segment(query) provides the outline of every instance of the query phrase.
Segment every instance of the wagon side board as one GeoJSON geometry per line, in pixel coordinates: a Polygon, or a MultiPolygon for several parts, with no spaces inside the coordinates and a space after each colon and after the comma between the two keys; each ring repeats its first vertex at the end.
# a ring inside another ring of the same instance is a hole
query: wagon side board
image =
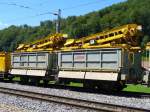
{"type": "Polygon", "coordinates": [[[119,73],[122,66],[122,49],[119,49],[116,48],[112,49],[104,49],[90,50],[86,50],[67,52],[62,52],[58,53],[58,65],[60,70],[58,76],[60,78],[67,78],[76,79],[95,80],[100,80],[113,81],[117,81],[119,76],[120,77],[121,77],[119,73]]]}
{"type": "Polygon", "coordinates": [[[57,55],[55,53],[43,52],[26,52],[22,53],[12,53],[11,58],[11,65],[12,69],[11,69],[10,73],[16,75],[33,76],[45,77],[46,75],[50,75],[52,74],[52,70],[56,68],[57,68],[57,64],[56,63],[58,62],[54,61],[57,59],[57,55]]]}

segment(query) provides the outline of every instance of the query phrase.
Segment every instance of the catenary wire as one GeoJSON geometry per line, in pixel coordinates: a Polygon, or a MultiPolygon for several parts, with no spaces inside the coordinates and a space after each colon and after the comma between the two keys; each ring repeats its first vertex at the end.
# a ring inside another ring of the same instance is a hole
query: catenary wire
{"type": "MultiPolygon", "coordinates": [[[[55,15],[57,13],[55,13],[48,11],[46,12],[45,12],[33,15],[29,16],[22,17],[13,19],[11,20],[6,21],[9,22],[17,20],[15,21],[17,21],[21,19],[24,19],[33,18],[45,15],[51,14],[55,15]]],[[[60,10],[66,11],[76,8],[85,7],[86,6],[95,4],[99,2],[101,0],[97,0],[93,2],[89,2],[82,4],[81,4],[74,6],[63,8],[60,10]]],[[[0,2],[0,4],[4,4],[18,6],[21,8],[31,9],[34,10],[34,9],[28,6],[20,5],[13,3],[8,3],[0,2]]]]}

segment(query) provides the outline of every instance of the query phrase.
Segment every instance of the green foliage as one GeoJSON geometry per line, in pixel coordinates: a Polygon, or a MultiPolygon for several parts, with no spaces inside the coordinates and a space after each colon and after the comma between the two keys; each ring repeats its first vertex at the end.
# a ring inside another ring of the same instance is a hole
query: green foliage
{"type": "Polygon", "coordinates": [[[137,92],[142,93],[150,93],[150,88],[147,87],[139,84],[137,85],[127,85],[127,89],[126,87],[123,91],[137,92]]]}
{"type": "MultiPolygon", "coordinates": [[[[143,32],[144,36],[139,40],[142,47],[143,46],[150,40],[150,0],[126,0],[128,1],[116,4],[115,4],[109,7],[107,7],[101,10],[92,12],[83,16],[71,16],[65,19],[61,19],[61,31],[62,33],[66,33],[70,35],[70,37],[78,38],[99,32],[105,29],[109,29],[114,27],[119,26],[124,24],[133,23],[139,24],[143,26],[143,32]]],[[[18,44],[23,43],[27,43],[46,36],[51,33],[55,33],[55,22],[57,21],[51,21],[47,20],[47,21],[42,22],[41,21],[40,26],[32,27],[27,25],[17,26],[10,26],[10,27],[3,30],[0,30],[0,50],[3,51],[14,51],[18,45],[18,44]]]]}

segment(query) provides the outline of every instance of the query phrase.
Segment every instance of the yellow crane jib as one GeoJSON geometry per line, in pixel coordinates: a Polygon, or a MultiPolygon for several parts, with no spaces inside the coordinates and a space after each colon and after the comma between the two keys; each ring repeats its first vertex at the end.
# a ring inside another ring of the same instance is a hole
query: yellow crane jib
{"type": "Polygon", "coordinates": [[[59,49],[58,48],[63,46],[66,40],[66,38],[69,36],[66,34],[52,34],[54,35],[49,35],[46,37],[33,42],[28,44],[20,44],[17,49],[17,51],[23,51],[21,52],[28,51],[26,52],[38,51],[47,50],[45,51],[49,50],[47,51],[51,50],[50,51],[55,49],[59,49]]]}
{"type": "Polygon", "coordinates": [[[62,48],[63,50],[78,49],[85,49],[96,48],[116,46],[116,47],[120,46],[121,47],[129,46],[131,47],[136,46],[134,47],[138,46],[138,42],[140,35],[141,37],[141,32],[142,28],[141,25],[133,24],[128,24],[126,25],[114,28],[110,30],[105,31],[98,33],[85,37],[78,39],[73,39],[67,40],[65,44],[64,43],[64,48],[62,48]],[[127,45],[124,45],[125,44],[127,45]]]}
{"type": "Polygon", "coordinates": [[[87,49],[100,48],[105,47],[103,48],[110,47],[123,47],[128,49],[128,48],[140,46],[138,44],[139,37],[141,36],[141,32],[142,28],[141,25],[133,24],[128,24],[126,25],[125,25],[108,30],[106,30],[102,32],[90,35],[89,36],[76,39],[72,38],[66,38],[69,36],[66,34],[62,34],[58,33],[58,34],[49,35],[46,37],[31,43],[27,44],[20,44],[18,48],[17,47],[17,51],[21,52],[28,51],[26,52],[39,51],[44,51],[63,50],[68,50],[83,49],[87,49]]]}
{"type": "Polygon", "coordinates": [[[126,44],[134,46],[137,46],[138,44],[138,42],[137,41],[140,36],[140,31],[141,33],[142,27],[140,25],[134,24],[127,24],[129,25],[120,26],[122,27],[117,27],[108,31],[104,31],[100,33],[95,34],[87,37],[82,38],[83,46],[85,48],[91,45],[92,45],[96,44],[94,45],[101,44],[99,45],[110,43],[122,44],[126,44]]]}

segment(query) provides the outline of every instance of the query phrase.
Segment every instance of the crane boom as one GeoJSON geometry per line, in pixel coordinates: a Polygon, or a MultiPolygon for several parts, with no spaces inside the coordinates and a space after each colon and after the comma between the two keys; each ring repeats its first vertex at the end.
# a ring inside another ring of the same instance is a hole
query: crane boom
{"type": "Polygon", "coordinates": [[[70,38],[66,39],[67,36],[64,34],[58,34],[48,35],[48,36],[44,38],[28,44],[20,44],[18,48],[17,47],[17,51],[25,52],[25,51],[29,52],[36,51],[46,51],[65,50],[69,50],[84,49],[88,49],[106,47],[110,47],[114,46],[118,47],[126,47],[130,46],[133,47],[137,47],[138,45],[138,41],[141,34],[141,29],[143,28],[139,25],[135,24],[129,24],[114,28],[110,30],[105,30],[105,31],[90,35],[86,37],[78,38],[79,39],[70,38]]]}
{"type": "Polygon", "coordinates": [[[63,46],[67,37],[67,34],[62,34],[58,33],[58,34],[49,35],[46,37],[30,43],[28,44],[20,44],[17,49],[17,51],[25,52],[25,51],[29,52],[36,51],[46,51],[44,50],[48,51],[52,51],[58,49],[63,46]]]}
{"type": "Polygon", "coordinates": [[[68,41],[65,45],[65,48],[63,49],[67,49],[69,46],[69,49],[76,49],[81,48],[86,49],[93,48],[106,47],[110,47],[115,44],[117,46],[123,46],[127,45],[134,46],[138,46],[138,41],[141,34],[141,29],[143,28],[139,25],[135,24],[129,24],[119,27],[117,27],[113,29],[105,31],[98,33],[85,37],[79,39],[69,40],[68,41]]]}

